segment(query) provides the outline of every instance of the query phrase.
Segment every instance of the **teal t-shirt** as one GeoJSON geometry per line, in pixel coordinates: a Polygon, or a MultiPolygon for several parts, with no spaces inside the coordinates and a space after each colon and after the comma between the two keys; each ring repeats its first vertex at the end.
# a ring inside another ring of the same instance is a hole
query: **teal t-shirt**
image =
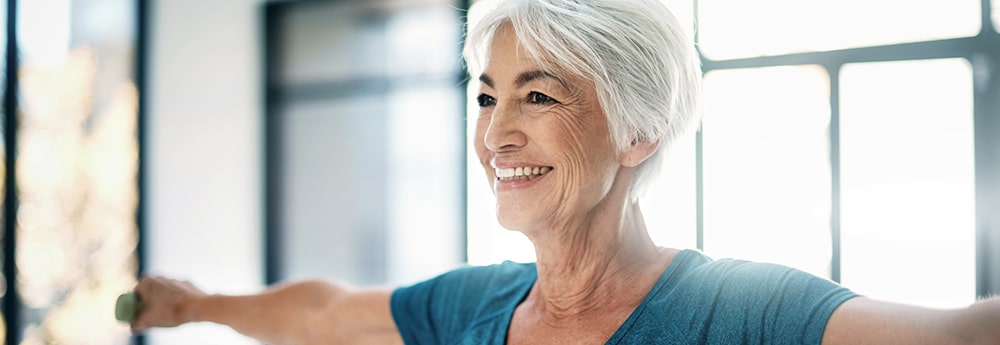
{"type": "MultiPolygon", "coordinates": [[[[832,282],[786,266],[728,259],[714,260],[695,250],[685,250],[678,253],[642,302],[609,340],[606,344],[820,344],[829,315],[843,302],[856,294],[832,282]]],[[[527,295],[537,277],[536,265],[506,262],[498,265],[462,268],[414,285],[397,289],[391,297],[391,312],[405,344],[504,344],[509,324],[515,308],[527,295]]]]}

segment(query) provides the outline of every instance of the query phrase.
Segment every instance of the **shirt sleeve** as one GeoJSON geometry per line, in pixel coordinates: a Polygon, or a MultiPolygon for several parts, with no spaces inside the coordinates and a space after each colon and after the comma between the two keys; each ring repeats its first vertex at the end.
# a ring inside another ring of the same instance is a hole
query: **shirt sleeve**
{"type": "Polygon", "coordinates": [[[479,323],[495,321],[497,313],[510,308],[511,303],[516,303],[520,292],[525,290],[534,280],[533,266],[506,262],[502,264],[480,267],[467,267],[451,271],[429,280],[395,290],[391,296],[390,307],[393,318],[405,344],[454,344],[479,323]]]}
{"type": "Polygon", "coordinates": [[[393,318],[405,344],[442,344],[446,342],[442,337],[448,334],[447,326],[450,321],[446,319],[449,314],[454,315],[454,311],[444,310],[451,306],[455,306],[459,303],[453,303],[435,302],[452,293],[458,288],[456,284],[461,282],[466,269],[461,269],[456,271],[449,272],[434,278],[409,286],[396,289],[391,296],[390,305],[393,318]]]}
{"type": "Polygon", "coordinates": [[[714,343],[820,344],[829,317],[840,304],[856,295],[849,290],[833,282],[790,267],[780,265],[723,259],[705,265],[692,274],[702,275],[693,281],[702,281],[699,293],[706,309],[706,322],[700,338],[714,343]]]}

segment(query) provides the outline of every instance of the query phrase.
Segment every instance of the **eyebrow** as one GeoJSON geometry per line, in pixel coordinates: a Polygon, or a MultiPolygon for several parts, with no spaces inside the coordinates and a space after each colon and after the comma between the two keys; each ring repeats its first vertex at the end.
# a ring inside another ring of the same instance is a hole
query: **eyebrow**
{"type": "MultiPolygon", "coordinates": [[[[559,82],[564,87],[569,88],[567,84],[563,80],[552,74],[541,70],[533,70],[520,73],[515,80],[515,87],[519,88],[532,81],[544,78],[549,78],[559,82]]],[[[495,87],[493,80],[489,76],[485,74],[480,75],[479,80],[483,83],[492,88],[495,87]]]]}

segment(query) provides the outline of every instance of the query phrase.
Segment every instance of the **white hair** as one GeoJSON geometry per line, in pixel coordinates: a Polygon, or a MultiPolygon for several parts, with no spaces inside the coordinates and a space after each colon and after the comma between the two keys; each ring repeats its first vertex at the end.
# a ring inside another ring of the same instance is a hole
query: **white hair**
{"type": "Polygon", "coordinates": [[[475,77],[481,74],[486,65],[493,36],[502,25],[509,24],[527,53],[547,70],[572,74],[594,82],[601,107],[607,117],[611,139],[619,153],[636,142],[660,140],[660,148],[638,167],[629,193],[633,202],[640,197],[659,173],[665,149],[676,139],[700,123],[701,82],[702,76],[699,57],[692,41],[674,17],[659,0],[507,0],[499,2],[468,31],[463,53],[470,74],[475,77]]]}

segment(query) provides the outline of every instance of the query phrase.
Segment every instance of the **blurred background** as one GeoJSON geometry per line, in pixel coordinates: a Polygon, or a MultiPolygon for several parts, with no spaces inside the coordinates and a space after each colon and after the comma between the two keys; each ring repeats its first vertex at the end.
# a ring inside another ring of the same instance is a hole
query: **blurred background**
{"type": "MultiPolygon", "coordinates": [[[[460,265],[533,260],[533,250],[524,237],[496,225],[490,192],[469,142],[470,87],[459,56],[463,31],[492,1],[404,0],[7,0],[0,3],[4,59],[0,59],[2,150],[2,344],[255,344],[224,326],[196,324],[131,338],[126,325],[113,321],[114,298],[133,287],[139,274],[161,274],[192,281],[207,291],[234,294],[256,292],[269,283],[308,277],[333,279],[359,285],[396,285],[416,282],[460,265]]],[[[700,249],[714,257],[733,257],[786,264],[838,282],[860,293],[879,298],[934,307],[959,307],[1000,290],[1000,0],[815,0],[706,1],[664,0],[699,45],[705,71],[705,118],[702,129],[671,146],[663,176],[642,202],[653,239],[662,246],[700,249]]]]}

